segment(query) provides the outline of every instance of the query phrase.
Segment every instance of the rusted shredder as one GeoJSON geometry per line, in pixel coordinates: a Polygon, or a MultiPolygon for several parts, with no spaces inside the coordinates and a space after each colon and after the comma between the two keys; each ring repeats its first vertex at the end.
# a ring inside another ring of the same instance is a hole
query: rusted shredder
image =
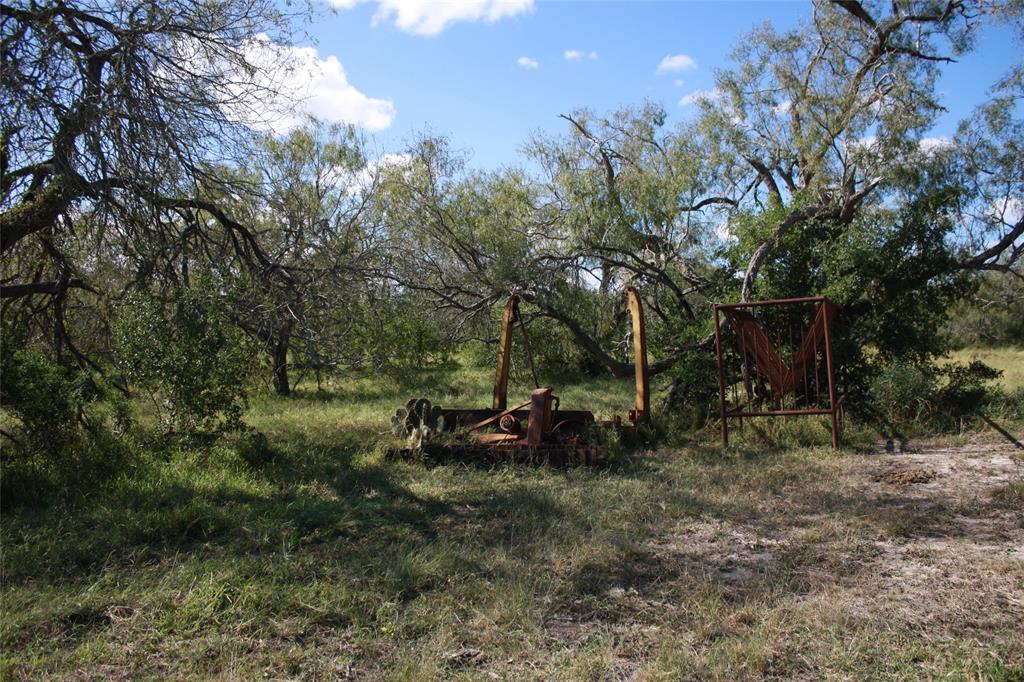
{"type": "Polygon", "coordinates": [[[419,451],[450,458],[493,458],[523,461],[542,461],[554,464],[599,464],[605,460],[603,449],[592,441],[595,428],[614,428],[629,429],[647,421],[650,417],[648,368],[642,303],[637,291],[631,287],[626,290],[631,320],[636,384],[636,406],[627,413],[627,424],[617,415],[608,421],[598,423],[592,410],[563,410],[552,386],[540,386],[534,370],[535,388],[523,403],[508,407],[507,395],[513,330],[516,324],[520,325],[528,358],[533,371],[528,339],[519,309],[519,299],[516,295],[509,298],[503,311],[491,408],[442,408],[423,398],[411,400],[391,418],[392,429],[396,436],[404,436],[410,442],[400,453],[406,455],[419,451]],[[445,439],[441,433],[466,433],[467,439],[445,439]]]}

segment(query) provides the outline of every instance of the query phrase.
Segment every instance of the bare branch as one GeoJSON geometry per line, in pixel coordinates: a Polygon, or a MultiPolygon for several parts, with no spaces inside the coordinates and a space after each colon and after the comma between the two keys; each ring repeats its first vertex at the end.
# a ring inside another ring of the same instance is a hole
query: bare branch
{"type": "Polygon", "coordinates": [[[41,294],[54,295],[59,294],[69,288],[83,289],[98,294],[98,291],[82,279],[74,278],[64,281],[62,280],[2,285],[0,289],[0,299],[14,299],[32,295],[41,294]]]}

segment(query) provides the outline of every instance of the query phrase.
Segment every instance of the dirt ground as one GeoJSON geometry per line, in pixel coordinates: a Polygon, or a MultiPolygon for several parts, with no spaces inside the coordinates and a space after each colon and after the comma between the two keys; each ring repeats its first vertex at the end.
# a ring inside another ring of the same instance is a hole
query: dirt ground
{"type": "Polygon", "coordinates": [[[239,507],[215,497],[198,510],[233,520],[207,538],[147,562],[107,566],[76,581],[31,579],[9,585],[7,651],[15,653],[0,678],[95,678],[268,679],[784,680],[1024,680],[1024,450],[989,433],[959,443],[911,442],[888,453],[884,441],[869,452],[832,454],[825,449],[703,451],[667,448],[623,471],[595,472],[522,467],[504,470],[396,465],[374,478],[364,471],[332,488],[318,478],[275,498],[243,497],[239,507]]]}
{"type": "Polygon", "coordinates": [[[1022,481],[1024,465],[1015,446],[1004,442],[967,444],[953,447],[923,447],[906,452],[865,459],[850,471],[851,484],[881,509],[910,510],[920,527],[877,542],[872,571],[854,596],[853,607],[870,609],[881,600],[907,621],[925,623],[934,619],[989,618],[999,624],[1024,626],[1024,509],[997,503],[999,495],[1012,481],[1022,481]]]}
{"type": "MultiPolygon", "coordinates": [[[[640,642],[656,642],[659,627],[670,629],[688,643],[691,652],[677,669],[702,669],[694,677],[719,677],[743,668],[756,677],[785,677],[790,679],[849,678],[850,670],[874,670],[883,677],[963,675],[949,667],[952,661],[976,660],[968,678],[1001,679],[1024,663],[1024,509],[1020,504],[1020,482],[1024,476],[1024,453],[1013,444],[989,440],[953,446],[907,443],[889,453],[882,442],[874,453],[836,458],[825,466],[821,478],[809,486],[805,480],[757,500],[757,516],[743,521],[709,517],[691,521],[677,532],[657,536],[644,548],[654,573],[689,576],[689,580],[670,579],[659,587],[614,587],[607,593],[632,615],[619,625],[620,637],[638,637],[638,650],[619,659],[615,679],[644,679],[650,657],[640,642]],[[686,612],[693,604],[678,588],[685,583],[692,590],[712,589],[726,609],[713,627],[702,630],[686,612]],[[716,672],[715,659],[735,657],[716,672]],[[999,660],[994,673],[985,668],[985,660],[999,660]]],[[[575,641],[608,626],[606,621],[569,616],[548,621],[551,636],[575,641]]]]}

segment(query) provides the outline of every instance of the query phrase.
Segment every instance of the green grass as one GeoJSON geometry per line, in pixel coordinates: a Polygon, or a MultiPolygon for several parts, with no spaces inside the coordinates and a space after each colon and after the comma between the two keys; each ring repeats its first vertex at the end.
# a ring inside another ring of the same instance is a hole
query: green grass
{"type": "MultiPolygon", "coordinates": [[[[446,370],[428,373],[409,388],[385,377],[337,379],[324,394],[305,388],[289,400],[266,396],[253,400],[247,422],[267,437],[239,436],[211,449],[142,454],[104,486],[4,511],[0,678],[503,679],[733,679],[769,676],[903,679],[912,676],[1010,680],[1022,670],[1024,642],[1016,626],[996,627],[969,620],[921,625],[848,604],[870,572],[859,559],[874,556],[878,540],[911,533],[928,510],[882,505],[838,484],[851,454],[832,455],[826,429],[808,420],[799,428],[801,447],[762,447],[772,432],[744,429],[732,451],[703,444],[638,452],[611,468],[566,470],[529,466],[424,465],[383,459],[388,416],[409,397],[425,395],[447,406],[478,406],[490,403],[489,372],[446,370]],[[744,552],[768,551],[774,558],[763,564],[714,550],[737,529],[754,535],[736,545],[744,552]],[[786,528],[784,544],[772,544],[772,529],[786,528]]],[[[632,381],[599,380],[558,390],[565,408],[623,412],[631,406],[632,381]]],[[[529,389],[520,385],[510,390],[510,403],[529,389]]]]}
{"type": "Polygon", "coordinates": [[[999,380],[1000,385],[1007,391],[1015,391],[1024,389],[1024,348],[1005,347],[1007,348],[972,348],[964,349],[951,353],[950,360],[967,363],[975,360],[979,360],[990,366],[1003,372],[999,380]]]}

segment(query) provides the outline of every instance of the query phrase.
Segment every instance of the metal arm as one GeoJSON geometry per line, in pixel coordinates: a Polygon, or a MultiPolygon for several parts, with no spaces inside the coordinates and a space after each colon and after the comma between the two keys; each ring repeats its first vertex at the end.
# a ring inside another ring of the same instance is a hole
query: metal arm
{"type": "Polygon", "coordinates": [[[627,290],[629,309],[632,321],[634,359],[636,383],[636,403],[635,414],[630,415],[633,422],[640,423],[648,420],[650,413],[648,365],[647,359],[646,338],[642,303],[639,295],[635,288],[629,286],[627,290]]]}
{"type": "Polygon", "coordinates": [[[511,339],[513,324],[520,319],[518,304],[519,300],[517,296],[511,296],[508,300],[504,309],[498,347],[498,357],[493,394],[492,408],[496,410],[505,410],[507,406],[507,393],[511,348],[511,339]]]}

